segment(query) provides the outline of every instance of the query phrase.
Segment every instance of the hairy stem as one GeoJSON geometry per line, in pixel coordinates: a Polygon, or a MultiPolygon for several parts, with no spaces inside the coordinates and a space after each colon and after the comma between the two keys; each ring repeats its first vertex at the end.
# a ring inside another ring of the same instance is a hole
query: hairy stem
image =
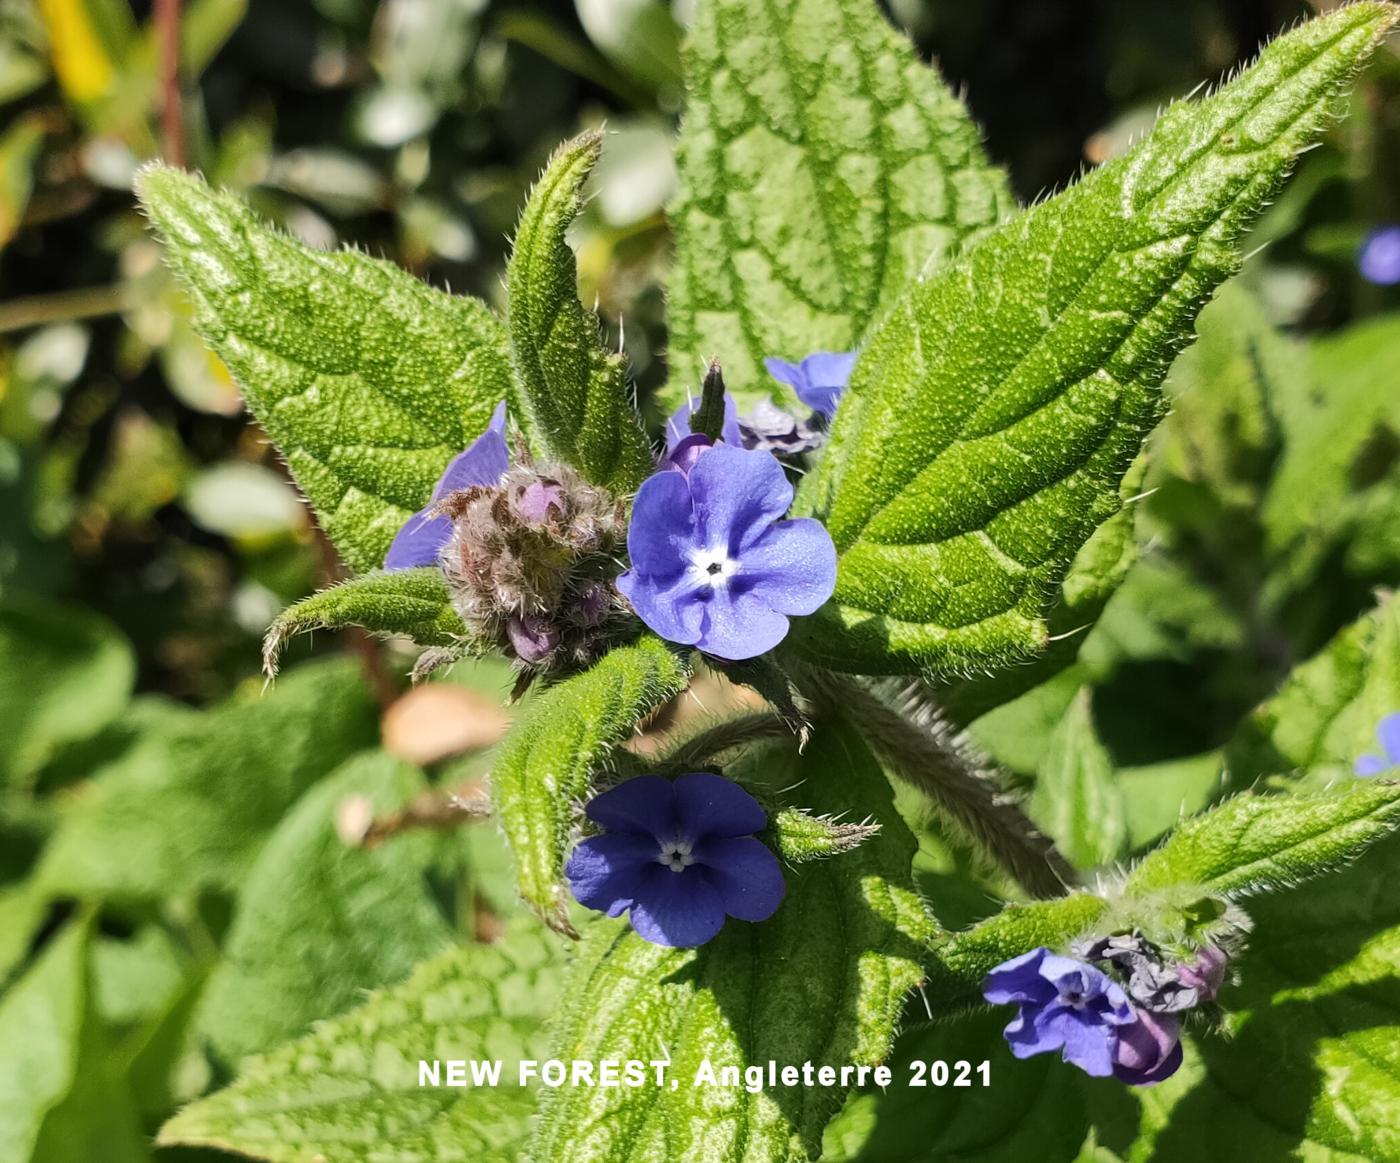
{"type": "Polygon", "coordinates": [[[969,836],[1034,897],[1058,897],[1075,878],[1074,871],[1001,784],[994,771],[916,687],[893,692],[894,702],[883,690],[880,695],[861,682],[825,671],[809,670],[802,673],[801,686],[820,706],[841,714],[860,730],[889,771],[922,792],[948,820],[969,836]]]}
{"type": "Polygon", "coordinates": [[[667,752],[658,765],[658,770],[666,774],[692,771],[712,762],[718,757],[754,742],[768,739],[791,738],[792,731],[782,718],[770,712],[760,711],[722,720],[689,737],[667,752]]]}

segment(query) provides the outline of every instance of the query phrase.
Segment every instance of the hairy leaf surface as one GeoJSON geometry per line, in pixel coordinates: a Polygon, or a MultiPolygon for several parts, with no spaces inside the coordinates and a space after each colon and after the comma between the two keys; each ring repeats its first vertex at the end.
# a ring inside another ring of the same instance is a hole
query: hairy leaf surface
{"type": "Polygon", "coordinates": [[[589,481],[625,493],[635,490],[654,469],[652,451],[632,403],[623,358],[602,349],[596,320],[578,300],[576,261],[564,234],[583,206],[581,189],[602,148],[602,135],[593,131],[559,147],[532,194],[522,216],[508,268],[510,344],[519,387],[513,398],[519,418],[543,450],[575,466],[589,481]]]}
{"type": "Polygon", "coordinates": [[[1030,804],[1032,817],[1054,840],[1059,850],[1079,868],[1090,868],[1111,862],[1122,855],[1127,836],[1123,797],[1116,782],[1111,759],[1095,733],[1088,688],[1082,688],[1051,738],[1046,758],[1042,762],[1030,804]]]}
{"type": "Polygon", "coordinates": [[[839,1099],[840,1089],[795,1087],[750,1094],[741,1088],[691,1085],[703,1059],[717,1068],[755,1063],[874,1064],[886,1058],[904,998],[923,976],[918,961],[934,926],[911,887],[912,837],[898,815],[879,767],[854,730],[843,724],[819,725],[800,763],[791,768],[775,758],[764,761],[768,776],[780,765],[785,783],[802,780],[797,799],[814,811],[873,817],[882,831],[852,851],[786,871],[787,896],[774,917],[758,926],[730,920],[718,937],[698,950],[668,949],[649,944],[614,921],[594,924],[573,967],[554,1027],[553,1055],[565,1059],[669,1059],[668,1076],[678,1087],[611,1090],[573,1087],[547,1093],[529,1156],[535,1163],[779,1160],[815,1158],[822,1127],[839,1099]]]}
{"type": "Polygon", "coordinates": [[[588,670],[545,691],[531,703],[502,744],[492,771],[492,792],[500,821],[516,861],[519,889],[526,902],[553,927],[569,932],[560,877],[580,801],[586,797],[594,776],[617,745],[631,735],[639,721],[684,688],[690,672],[681,658],[661,641],[649,635],[635,644],[613,650],[588,670]]]}
{"type": "Polygon", "coordinates": [[[1173,105],[1139,147],[1000,228],[944,272],[910,288],[871,340],[836,419],[828,457],[807,483],[799,507],[826,518],[841,557],[834,601],[794,634],[809,658],[848,670],[953,672],[1001,666],[1036,655],[1046,644],[1045,607],[1077,548],[1119,507],[1118,482],[1163,408],[1158,386],[1206,298],[1239,264],[1238,237],[1326,121],[1333,101],[1397,17],[1389,5],[1358,2],[1278,38],[1244,74],[1207,99],[1173,105]]]}
{"type": "Polygon", "coordinates": [[[511,377],[505,329],[482,302],[436,291],[399,268],[353,251],[321,252],[303,245],[261,223],[244,204],[177,170],[156,166],[141,171],[136,190],[166,246],[166,258],[192,300],[195,326],[234,373],[250,409],[277,444],[326,532],[351,566],[360,573],[380,567],[394,535],[410,515],[425,504],[448,461],[484,431],[495,406],[509,394],[511,377]]]}
{"type": "Polygon", "coordinates": [[[870,0],[705,0],[699,8],[685,58],[690,92],[679,145],[681,191],[672,209],[678,257],[669,289],[671,406],[694,394],[711,356],[723,361],[728,389],[745,404],[782,391],[762,367],[765,356],[797,360],[817,350],[852,350],[908,283],[971,237],[1008,215],[1014,205],[1002,172],[988,163],[969,115],[935,70],[919,61],[906,38],[892,30],[870,0]]]}

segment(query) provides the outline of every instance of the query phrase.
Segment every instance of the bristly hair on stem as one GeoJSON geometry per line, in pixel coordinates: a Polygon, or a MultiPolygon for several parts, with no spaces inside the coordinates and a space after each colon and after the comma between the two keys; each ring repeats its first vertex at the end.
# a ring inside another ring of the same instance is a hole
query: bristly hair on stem
{"type": "Polygon", "coordinates": [[[1075,871],[1036,827],[997,777],[994,767],[979,757],[967,741],[943,719],[936,706],[916,687],[905,690],[883,686],[875,690],[858,680],[815,669],[804,669],[797,681],[819,707],[840,713],[864,735],[871,748],[892,773],[924,794],[946,819],[967,835],[1032,896],[1046,898],[1062,895],[1075,879],[1075,871]]]}

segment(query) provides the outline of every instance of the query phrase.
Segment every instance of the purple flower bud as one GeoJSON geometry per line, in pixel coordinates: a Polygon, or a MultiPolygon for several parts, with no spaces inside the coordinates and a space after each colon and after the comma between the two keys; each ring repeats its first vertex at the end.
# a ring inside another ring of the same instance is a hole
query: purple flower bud
{"type": "Polygon", "coordinates": [[[593,799],[585,810],[589,818],[606,829],[604,834],[583,840],[570,855],[564,872],[579,903],[615,918],[628,911],[633,929],[646,940],[662,946],[691,947],[706,943],[718,933],[728,917],[751,922],[764,921],[776,911],[786,891],[777,857],[752,834],[763,828],[767,817],[756,801],[740,785],[715,774],[689,773],[672,780],[648,774],[627,781],[593,799]]]}
{"type": "Polygon", "coordinates": [[[524,519],[533,524],[544,524],[552,516],[563,516],[565,509],[562,490],[559,484],[551,481],[534,480],[517,492],[514,502],[515,511],[524,519]]]}
{"type": "Polygon", "coordinates": [[[559,633],[545,618],[531,614],[511,615],[507,624],[507,630],[512,646],[520,659],[529,663],[538,663],[547,659],[557,647],[559,642],[559,633]]]}
{"type": "Polygon", "coordinates": [[[1363,242],[1357,261],[1358,269],[1363,277],[1374,284],[1388,286],[1400,284],[1400,224],[1390,224],[1371,231],[1363,242]]]}
{"type": "Polygon", "coordinates": [[[687,476],[701,456],[716,445],[713,440],[701,433],[693,433],[670,447],[658,466],[663,468],[672,467],[687,476]]]}
{"type": "Polygon", "coordinates": [[[1368,753],[1357,759],[1354,765],[1355,773],[1360,776],[1375,776],[1400,765],[1400,712],[1395,712],[1383,717],[1376,729],[1376,736],[1380,745],[1381,755],[1368,753]]]}
{"type": "Polygon", "coordinates": [[[1199,1001],[1209,1002],[1215,999],[1223,983],[1229,956],[1217,946],[1209,946],[1200,950],[1195,963],[1181,966],[1178,971],[1179,980],[1194,990],[1199,1001]]]}
{"type": "Polygon", "coordinates": [[[1117,1041],[1113,1056],[1113,1075],[1121,1081],[1137,1086],[1154,1085],[1172,1075],[1182,1065],[1183,1053],[1180,1043],[1180,1023],[1175,1017],[1139,1010],[1136,1021],[1116,1028],[1117,1041]]]}

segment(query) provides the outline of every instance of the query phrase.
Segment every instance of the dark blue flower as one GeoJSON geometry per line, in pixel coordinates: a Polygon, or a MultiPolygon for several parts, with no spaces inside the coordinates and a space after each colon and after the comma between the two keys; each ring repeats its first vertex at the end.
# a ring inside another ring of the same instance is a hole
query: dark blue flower
{"type": "MultiPolygon", "coordinates": [[[[700,405],[700,398],[691,398],[672,414],[665,427],[666,453],[671,453],[677,445],[692,435],[689,419],[700,405]]],[[[727,391],[724,395],[724,416],[719,438],[725,442],[736,447],[743,447],[744,443],[735,400],[727,391]]]]}
{"type": "Polygon", "coordinates": [[[786,888],[774,853],[752,835],[765,826],[766,814],[751,795],[733,781],[709,773],[690,773],[671,780],[653,774],[633,778],[594,798],[586,807],[587,816],[607,831],[577,844],[564,871],[577,901],[614,918],[629,911],[632,927],[647,941],[663,946],[690,947],[706,943],[720,931],[727,916],[750,922],[766,921],[780,905],[786,888]]]}
{"type": "Polygon", "coordinates": [[[1389,286],[1400,284],[1400,223],[1380,227],[1370,232],[1362,244],[1357,261],[1358,268],[1363,277],[1375,284],[1389,286]]]}
{"type": "Polygon", "coordinates": [[[1359,776],[1374,776],[1396,767],[1400,767],[1400,712],[1394,712],[1384,717],[1377,726],[1376,733],[1382,754],[1367,753],[1355,761],[1354,770],[1359,776]]]}
{"type": "Polygon", "coordinates": [[[983,995],[990,1004],[1019,1004],[1018,1016],[1004,1028],[1005,1037],[1014,1056],[1022,1058],[1059,1049],[1065,1061],[1073,1063],[1092,1076],[1106,1077],[1114,1073],[1119,1030],[1138,1019],[1125,991],[1101,971],[1085,963],[1055,954],[1042,946],[996,967],[983,981],[983,995]]]}
{"type": "Polygon", "coordinates": [[[829,419],[835,414],[840,398],[846,388],[857,358],[856,352],[833,353],[829,352],[817,352],[808,356],[796,365],[775,357],[764,359],[765,367],[776,380],[792,387],[801,401],[814,411],[829,419]]]}
{"type": "Polygon", "coordinates": [[[396,570],[438,564],[441,551],[451,537],[453,525],[449,517],[434,512],[439,501],[449,493],[474,486],[495,486],[509,469],[509,455],[505,437],[506,405],[503,400],[497,407],[486,431],[464,451],[450,462],[435,487],[429,504],[409,518],[396,536],[385,559],[385,570],[396,570]]]}
{"type": "Polygon", "coordinates": [[[819,522],[809,518],[783,520],[794,494],[779,462],[770,453],[719,445],[701,451],[687,471],[668,465],[643,483],[635,500],[627,535],[632,567],[616,583],[645,623],[661,637],[731,661],[756,657],[777,645],[789,631],[789,616],[811,614],[830,597],[835,583],[836,553],[829,534],[819,522]]]}
{"type": "Polygon", "coordinates": [[[1154,1085],[1175,1073],[1183,1061],[1183,1052],[1180,1042],[1180,1021],[1175,1017],[1139,1008],[1135,1022],[1117,1028],[1113,1060],[1113,1075],[1121,1081],[1138,1086],[1154,1085]]]}

